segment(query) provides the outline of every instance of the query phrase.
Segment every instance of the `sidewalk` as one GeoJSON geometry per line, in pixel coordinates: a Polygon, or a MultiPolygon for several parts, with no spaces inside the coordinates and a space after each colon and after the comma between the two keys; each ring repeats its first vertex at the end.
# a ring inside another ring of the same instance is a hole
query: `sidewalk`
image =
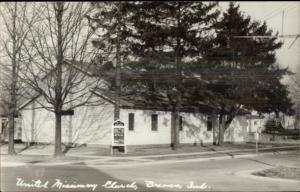
{"type": "MultiPolygon", "coordinates": [[[[147,165],[168,164],[186,162],[184,163],[193,162],[200,162],[214,160],[219,160],[239,158],[248,158],[262,155],[273,154],[275,155],[280,154],[296,153],[295,152],[300,154],[299,146],[291,146],[287,147],[266,148],[262,149],[257,153],[252,150],[232,150],[213,152],[206,152],[174,154],[156,155],[137,156],[125,157],[114,157],[103,159],[99,162],[97,159],[84,161],[84,165],[93,166],[97,167],[97,166],[113,168],[124,167],[131,167],[147,165]]],[[[75,163],[75,165],[79,165],[83,163],[75,163]]]]}
{"type": "MultiPolygon", "coordinates": [[[[129,166],[134,166],[148,164],[157,164],[168,163],[200,161],[237,158],[251,157],[259,155],[282,153],[289,153],[289,151],[296,151],[300,154],[299,145],[278,146],[261,145],[257,154],[252,145],[238,145],[236,146],[228,145],[226,146],[186,147],[180,148],[172,153],[148,154],[142,153],[122,155],[111,156],[106,154],[106,151],[99,156],[99,148],[94,148],[84,147],[78,150],[74,149],[71,153],[70,150],[64,157],[54,158],[50,152],[50,146],[35,146],[29,150],[21,150],[20,146],[16,147],[20,151],[19,155],[15,156],[1,155],[1,166],[15,166],[28,164],[41,165],[82,165],[108,167],[129,166]],[[80,152],[85,150],[84,155],[80,152]],[[187,152],[181,152],[185,150],[187,152]],[[197,151],[195,152],[190,152],[191,151],[197,151]],[[48,154],[45,154],[46,151],[48,154]]],[[[158,150],[158,152],[167,151],[167,148],[158,150]]]]}

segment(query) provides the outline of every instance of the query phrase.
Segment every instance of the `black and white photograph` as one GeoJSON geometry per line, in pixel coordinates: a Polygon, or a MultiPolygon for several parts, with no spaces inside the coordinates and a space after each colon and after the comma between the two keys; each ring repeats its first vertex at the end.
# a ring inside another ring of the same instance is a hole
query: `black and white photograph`
{"type": "Polygon", "coordinates": [[[30,1],[1,1],[0,7],[0,192],[66,192],[111,192],[228,191],[300,191],[300,1],[89,1],[30,1]]]}

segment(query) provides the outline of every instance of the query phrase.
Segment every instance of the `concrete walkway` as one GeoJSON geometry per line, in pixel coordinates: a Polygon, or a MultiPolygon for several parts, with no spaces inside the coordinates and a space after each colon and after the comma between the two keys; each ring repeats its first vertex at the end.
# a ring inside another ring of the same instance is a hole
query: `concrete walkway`
{"type": "MultiPolygon", "coordinates": [[[[118,157],[104,158],[100,160],[97,159],[84,161],[84,164],[89,166],[96,167],[100,166],[103,167],[117,168],[120,167],[132,167],[148,165],[170,164],[179,163],[186,162],[184,163],[195,162],[200,162],[216,160],[235,159],[243,158],[247,158],[266,155],[275,154],[283,154],[294,153],[296,149],[299,153],[299,148],[285,147],[286,148],[281,148],[273,149],[268,151],[256,153],[251,151],[232,151],[209,153],[193,153],[193,155],[189,154],[177,154],[175,157],[175,154],[168,154],[159,156],[157,155],[146,156],[124,157],[118,157]]],[[[76,163],[71,163],[77,165],[75,164],[79,165],[83,162],[78,162],[76,163]]]]}

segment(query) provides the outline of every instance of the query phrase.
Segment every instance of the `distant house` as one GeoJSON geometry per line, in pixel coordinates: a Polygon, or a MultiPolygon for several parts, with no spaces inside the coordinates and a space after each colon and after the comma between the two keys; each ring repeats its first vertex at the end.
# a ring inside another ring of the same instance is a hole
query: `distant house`
{"type": "Polygon", "coordinates": [[[285,129],[297,129],[299,123],[299,119],[297,123],[297,118],[296,114],[294,115],[283,115],[280,117],[282,125],[285,129]]]}
{"type": "Polygon", "coordinates": [[[6,111],[3,104],[1,104],[0,107],[0,138],[2,143],[3,141],[7,140],[8,132],[7,126],[8,124],[8,120],[7,116],[6,111]]]}
{"type": "MultiPolygon", "coordinates": [[[[6,103],[1,100],[0,101],[0,142],[7,142],[8,140],[8,107],[6,103]]],[[[15,115],[15,128],[14,137],[15,141],[20,141],[22,136],[21,136],[22,131],[20,121],[19,115],[15,115]]]]}
{"type": "Polygon", "coordinates": [[[246,115],[246,118],[248,122],[247,131],[249,133],[254,133],[260,130],[261,131],[263,131],[265,126],[265,124],[267,120],[267,118],[265,116],[256,114],[248,114],[250,115],[246,115]]]}

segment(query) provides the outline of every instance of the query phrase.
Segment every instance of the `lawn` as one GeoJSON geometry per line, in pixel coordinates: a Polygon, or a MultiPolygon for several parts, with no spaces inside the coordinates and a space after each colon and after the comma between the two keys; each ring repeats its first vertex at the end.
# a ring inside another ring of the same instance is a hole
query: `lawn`
{"type": "MultiPolygon", "coordinates": [[[[180,145],[177,150],[173,150],[168,146],[150,146],[128,147],[128,153],[126,154],[118,152],[114,153],[114,156],[126,156],[161,155],[167,154],[190,153],[209,152],[209,153],[235,150],[242,151],[255,151],[255,143],[243,143],[237,144],[229,143],[225,143],[221,146],[218,146],[210,144],[200,145],[195,146],[191,145],[180,145]]],[[[109,147],[93,146],[79,146],[66,150],[66,155],[85,156],[110,156],[110,151],[109,147]]],[[[54,152],[54,145],[35,145],[28,147],[23,144],[16,144],[15,146],[17,154],[28,155],[48,155],[52,156],[54,152]]],[[[267,143],[259,143],[259,148],[262,152],[262,148],[279,147],[288,146],[292,146],[287,144],[267,143]]],[[[5,145],[1,145],[1,154],[7,154],[7,144],[3,144],[5,145]]],[[[190,155],[195,155],[193,154],[187,154],[190,155]]]]}
{"type": "Polygon", "coordinates": [[[252,173],[253,175],[267,177],[277,178],[288,179],[300,179],[300,168],[294,168],[282,166],[277,166],[279,167],[264,170],[257,172],[252,173]]]}

